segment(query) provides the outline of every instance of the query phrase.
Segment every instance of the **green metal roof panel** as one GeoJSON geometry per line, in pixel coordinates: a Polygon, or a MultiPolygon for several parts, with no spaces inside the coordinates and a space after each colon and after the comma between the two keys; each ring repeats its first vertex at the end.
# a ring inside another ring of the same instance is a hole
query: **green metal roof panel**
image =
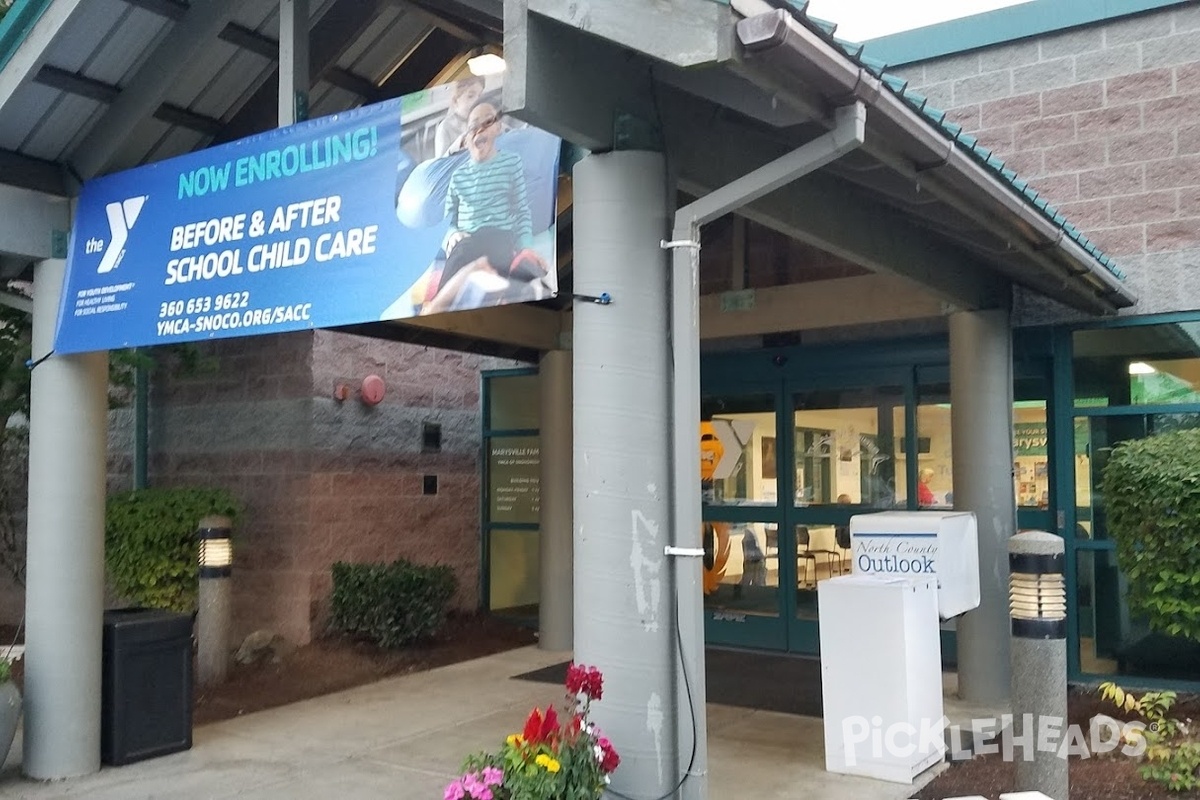
{"type": "Polygon", "coordinates": [[[1114,261],[1093,244],[1035,189],[1022,179],[988,148],[980,144],[977,138],[965,132],[961,125],[947,120],[947,112],[929,105],[927,98],[916,92],[909,92],[907,81],[886,71],[888,66],[885,62],[863,55],[862,46],[834,38],[835,25],[807,16],[807,2],[788,0],[788,4],[798,19],[820,34],[859,66],[866,69],[879,78],[884,86],[916,112],[1001,181],[1008,184],[1016,194],[1040,212],[1061,230],[1066,237],[1080,245],[1101,266],[1119,279],[1124,280],[1126,276],[1114,261]]]}

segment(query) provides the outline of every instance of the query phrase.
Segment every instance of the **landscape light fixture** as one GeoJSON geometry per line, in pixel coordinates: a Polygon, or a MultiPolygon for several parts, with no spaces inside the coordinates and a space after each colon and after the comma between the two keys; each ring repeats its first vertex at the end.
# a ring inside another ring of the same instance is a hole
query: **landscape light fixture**
{"type": "Polygon", "coordinates": [[[1009,552],[1011,573],[1009,596],[1013,635],[1021,638],[1044,639],[1064,638],[1065,634],[1066,606],[1066,595],[1062,553],[1009,552]]]}
{"type": "Polygon", "coordinates": [[[201,578],[222,578],[230,576],[232,564],[232,545],[229,527],[202,527],[199,531],[199,566],[201,578]]]}
{"type": "Polygon", "coordinates": [[[197,655],[196,659],[197,677],[202,686],[222,683],[228,675],[232,601],[231,596],[232,544],[231,537],[232,519],[219,515],[209,515],[200,521],[197,532],[199,573],[196,624],[197,655]]]}

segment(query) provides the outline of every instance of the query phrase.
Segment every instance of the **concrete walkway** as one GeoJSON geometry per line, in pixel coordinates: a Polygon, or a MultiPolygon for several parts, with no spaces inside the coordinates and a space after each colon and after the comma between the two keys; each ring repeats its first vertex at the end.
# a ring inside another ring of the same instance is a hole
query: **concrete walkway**
{"type": "MultiPolygon", "coordinates": [[[[509,679],[515,675],[567,660],[568,654],[546,653],[530,647],[422,673],[389,679],[340,693],[197,728],[192,750],[119,768],[107,768],[85,778],[49,784],[26,781],[19,776],[20,736],[0,774],[0,798],[88,798],[92,800],[134,800],[138,798],[287,798],[291,800],[342,798],[398,798],[402,800],[439,800],[465,754],[496,747],[507,734],[520,729],[530,708],[559,700],[559,692],[551,685],[509,679]]],[[[918,788],[825,773],[821,719],[709,705],[710,795],[714,800],[806,798],[857,800],[903,800],[918,788]]]]}

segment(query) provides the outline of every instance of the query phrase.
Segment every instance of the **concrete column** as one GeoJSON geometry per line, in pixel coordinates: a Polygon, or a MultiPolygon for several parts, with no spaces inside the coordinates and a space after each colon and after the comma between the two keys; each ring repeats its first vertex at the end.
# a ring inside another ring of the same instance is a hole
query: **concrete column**
{"type": "MultiPolygon", "coordinates": [[[[98,771],[100,764],[101,663],[104,568],[104,521],[106,478],[107,406],[107,352],[51,357],[33,368],[31,394],[26,604],[25,703],[22,771],[33,779],[60,779],[98,771]]],[[[66,262],[55,258],[35,266],[32,353],[35,360],[51,352],[66,262]]]]}
{"type": "Polygon", "coordinates": [[[566,349],[544,353],[540,363],[540,465],[540,560],[539,647],[544,650],[563,651],[573,650],[573,518],[572,353],[566,349]]]}
{"type": "Polygon", "coordinates": [[[670,542],[670,363],[668,343],[668,257],[660,244],[669,228],[663,155],[647,152],[623,151],[588,156],[575,167],[575,292],[590,296],[611,295],[611,305],[579,301],[574,306],[574,513],[575,657],[579,662],[599,667],[605,675],[604,699],[596,708],[597,722],[621,749],[622,763],[611,788],[632,797],[669,797],[679,780],[678,727],[675,704],[675,627],[673,595],[664,548],[670,542]]]}
{"type": "Polygon", "coordinates": [[[958,620],[957,643],[960,696],[967,701],[990,703],[1007,700],[1009,691],[1008,541],[1016,530],[1016,501],[1013,484],[1012,401],[1013,388],[1011,334],[1008,310],[957,312],[950,317],[950,364],[952,425],[953,488],[956,509],[972,511],[977,515],[981,580],[981,605],[958,620]]]}
{"type": "Polygon", "coordinates": [[[306,120],[308,115],[309,71],[309,0],[280,0],[279,75],[278,110],[278,126],[282,127],[306,120]]]}

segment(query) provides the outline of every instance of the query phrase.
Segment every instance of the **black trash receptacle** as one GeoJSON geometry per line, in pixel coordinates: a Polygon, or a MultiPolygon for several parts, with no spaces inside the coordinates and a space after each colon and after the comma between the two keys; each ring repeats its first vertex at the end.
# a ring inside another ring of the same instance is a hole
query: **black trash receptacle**
{"type": "Polygon", "coordinates": [[[154,609],[129,608],[109,610],[104,613],[103,639],[101,760],[104,764],[117,766],[188,749],[192,746],[192,705],[193,681],[192,616],[154,609]]]}

